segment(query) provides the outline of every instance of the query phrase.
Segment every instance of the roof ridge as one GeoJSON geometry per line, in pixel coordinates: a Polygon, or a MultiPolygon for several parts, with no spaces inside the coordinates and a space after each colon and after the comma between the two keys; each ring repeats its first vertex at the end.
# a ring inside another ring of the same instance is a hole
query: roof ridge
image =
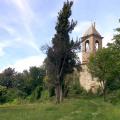
{"type": "Polygon", "coordinates": [[[83,35],[83,37],[94,34],[95,35],[97,35],[101,37],[100,33],[96,30],[95,26],[95,22],[94,24],[91,24],[91,25],[83,35]]]}

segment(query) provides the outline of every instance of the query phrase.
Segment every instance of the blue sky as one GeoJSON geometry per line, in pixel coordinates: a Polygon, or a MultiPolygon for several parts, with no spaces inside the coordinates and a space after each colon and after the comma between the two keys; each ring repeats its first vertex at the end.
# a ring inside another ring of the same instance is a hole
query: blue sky
{"type": "MultiPolygon", "coordinates": [[[[21,72],[21,71],[25,69],[29,69],[29,66],[40,66],[45,57],[45,55],[40,51],[40,47],[45,44],[50,44],[51,39],[53,36],[55,32],[54,28],[56,23],[58,13],[61,8],[62,8],[64,0],[0,0],[0,71],[1,71],[8,67],[12,67],[21,72]]],[[[99,31],[104,38],[103,41],[103,46],[104,46],[111,40],[114,33],[113,29],[114,29],[119,26],[118,21],[118,20],[120,16],[119,10],[120,12],[120,0],[73,0],[74,4],[72,8],[72,18],[78,22],[78,23],[75,29],[72,34],[72,38],[81,37],[83,33],[91,24],[91,23],[95,21],[97,30],[99,31]]]]}

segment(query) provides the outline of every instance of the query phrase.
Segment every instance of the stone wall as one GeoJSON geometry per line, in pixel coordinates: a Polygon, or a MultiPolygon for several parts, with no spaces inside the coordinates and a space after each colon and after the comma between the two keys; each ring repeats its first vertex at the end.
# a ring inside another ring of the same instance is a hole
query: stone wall
{"type": "Polygon", "coordinates": [[[86,64],[85,64],[80,67],[82,67],[82,71],[80,73],[80,84],[86,91],[90,91],[90,90],[95,93],[100,86],[100,84],[101,83],[97,82],[97,78],[93,78],[91,74],[90,72],[89,74],[88,68],[86,64]]]}

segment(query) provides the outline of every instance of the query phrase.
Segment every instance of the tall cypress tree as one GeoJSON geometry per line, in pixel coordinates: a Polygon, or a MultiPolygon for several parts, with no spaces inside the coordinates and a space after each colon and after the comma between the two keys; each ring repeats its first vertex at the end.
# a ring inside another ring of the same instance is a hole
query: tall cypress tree
{"type": "Polygon", "coordinates": [[[56,32],[53,38],[52,39],[52,46],[48,48],[46,62],[46,66],[47,72],[49,79],[51,79],[50,83],[54,86],[55,89],[56,99],[59,104],[62,101],[63,97],[63,93],[65,88],[64,85],[64,78],[66,74],[71,73],[73,72],[75,67],[79,68],[78,66],[80,65],[78,61],[79,61],[79,59],[76,54],[76,51],[80,49],[80,42],[78,41],[74,42],[73,40],[70,40],[70,34],[76,25],[77,23],[72,20],[70,21],[69,19],[71,15],[71,8],[74,2],[66,0],[68,1],[64,2],[64,5],[62,9],[58,14],[57,23],[55,28],[56,32]]]}

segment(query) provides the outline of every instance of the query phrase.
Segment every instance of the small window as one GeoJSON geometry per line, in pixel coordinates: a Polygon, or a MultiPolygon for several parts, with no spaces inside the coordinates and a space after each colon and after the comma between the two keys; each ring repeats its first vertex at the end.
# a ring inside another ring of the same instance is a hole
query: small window
{"type": "Polygon", "coordinates": [[[88,39],[85,43],[85,52],[89,52],[90,48],[89,41],[88,39]]]}

